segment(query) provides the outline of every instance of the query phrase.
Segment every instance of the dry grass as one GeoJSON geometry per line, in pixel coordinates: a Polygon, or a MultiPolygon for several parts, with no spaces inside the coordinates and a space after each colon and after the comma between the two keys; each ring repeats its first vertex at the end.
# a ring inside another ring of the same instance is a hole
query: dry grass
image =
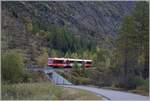
{"type": "Polygon", "coordinates": [[[86,100],[90,99],[94,100],[101,99],[101,97],[97,96],[94,94],[93,93],[82,90],[67,88],[60,87],[53,85],[48,82],[46,83],[28,83],[8,85],[2,85],[2,99],[5,100],[80,100],[84,99],[86,100]]]}
{"type": "Polygon", "coordinates": [[[8,100],[10,99],[15,100],[15,99],[22,100],[40,100],[55,99],[59,99],[59,98],[61,95],[62,88],[57,87],[49,83],[22,83],[24,84],[20,84],[6,85],[2,85],[2,99],[7,99],[5,100],[9,99],[8,100]]]}
{"type": "Polygon", "coordinates": [[[141,86],[137,87],[137,88],[133,90],[129,90],[129,92],[140,94],[145,96],[149,96],[149,88],[145,88],[144,86],[141,86]]]}
{"type": "Polygon", "coordinates": [[[62,99],[65,100],[100,100],[103,99],[99,96],[98,96],[95,94],[85,90],[70,88],[64,88],[63,91],[64,92],[63,95],[62,99]]]}
{"type": "Polygon", "coordinates": [[[146,96],[149,96],[149,92],[147,87],[145,90],[145,87],[141,86],[139,87],[138,87],[135,89],[131,90],[127,90],[123,88],[111,87],[102,87],[103,89],[107,89],[119,91],[122,91],[134,93],[146,96]]]}

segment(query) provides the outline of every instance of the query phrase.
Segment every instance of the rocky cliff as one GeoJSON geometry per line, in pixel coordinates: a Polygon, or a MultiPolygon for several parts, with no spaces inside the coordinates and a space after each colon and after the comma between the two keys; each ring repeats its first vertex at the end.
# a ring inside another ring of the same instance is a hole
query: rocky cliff
{"type": "Polygon", "coordinates": [[[38,25],[45,30],[47,30],[44,28],[51,26],[57,26],[61,28],[62,27],[66,29],[78,38],[82,39],[91,40],[95,42],[98,46],[103,47],[111,47],[110,43],[108,39],[113,37],[117,34],[122,22],[124,16],[130,13],[134,7],[134,2],[128,1],[129,2],[117,1],[119,2],[111,1],[107,2],[101,1],[77,1],[67,2],[63,1],[59,2],[45,1],[38,1],[34,2],[28,1],[2,1],[2,12],[1,10],[2,18],[2,50],[15,49],[20,49],[27,54],[27,58],[31,58],[34,54],[39,54],[42,48],[43,47],[47,47],[48,45],[46,37],[42,37],[38,34],[31,30],[33,30],[33,26],[38,25]]]}
{"type": "MultiPolygon", "coordinates": [[[[86,38],[90,40],[95,40],[99,43],[104,41],[106,37],[111,36],[115,36],[117,33],[123,18],[123,17],[131,12],[134,5],[134,2],[115,2],[111,1],[111,2],[98,1],[86,2],[88,1],[83,2],[79,1],[69,2],[49,2],[51,1],[43,2],[30,2],[16,1],[18,2],[3,1],[2,4],[2,33],[7,34],[9,34],[6,36],[11,37],[13,37],[7,40],[12,40],[10,44],[14,44],[14,48],[18,44],[23,45],[27,44],[32,43],[33,40],[40,40],[40,38],[36,36],[34,36],[29,32],[26,29],[26,23],[31,22],[31,23],[38,22],[40,25],[45,26],[54,25],[67,28],[67,29],[75,35],[82,38],[86,38]],[[17,42],[15,44],[15,41],[19,41],[17,42]],[[17,37],[17,40],[13,40],[16,39],[17,37]],[[25,40],[27,41],[22,41],[25,40]]],[[[37,44],[43,44],[41,43],[43,42],[39,43],[37,44]]]]}

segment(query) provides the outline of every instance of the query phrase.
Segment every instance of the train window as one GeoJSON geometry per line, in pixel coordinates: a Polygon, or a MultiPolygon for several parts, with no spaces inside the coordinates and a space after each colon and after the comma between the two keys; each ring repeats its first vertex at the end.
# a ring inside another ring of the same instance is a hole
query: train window
{"type": "Polygon", "coordinates": [[[86,62],[86,64],[92,64],[92,62],[86,62]]]}
{"type": "Polygon", "coordinates": [[[60,63],[60,64],[64,62],[63,60],[54,60],[53,63],[60,63]]]}
{"type": "Polygon", "coordinates": [[[84,62],[82,61],[78,61],[76,62],[82,64],[84,62]]]}
{"type": "Polygon", "coordinates": [[[74,63],[76,61],[70,61],[70,63],[74,63]]]}
{"type": "Polygon", "coordinates": [[[71,62],[68,60],[65,62],[68,64],[71,62]]]}

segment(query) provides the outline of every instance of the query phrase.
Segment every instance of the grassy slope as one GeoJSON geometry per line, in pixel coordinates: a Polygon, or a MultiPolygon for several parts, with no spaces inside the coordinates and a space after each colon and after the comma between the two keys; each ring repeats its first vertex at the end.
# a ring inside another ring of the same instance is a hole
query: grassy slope
{"type": "Polygon", "coordinates": [[[83,90],[69,88],[57,87],[53,85],[48,82],[49,83],[26,83],[20,84],[6,85],[2,85],[2,99],[7,100],[11,100],[9,99],[13,100],[17,99],[18,100],[49,100],[47,99],[56,100],[89,100],[87,99],[96,100],[100,99],[102,98],[90,92],[83,90]]]}
{"type": "Polygon", "coordinates": [[[135,93],[146,96],[149,96],[149,91],[142,89],[144,88],[139,89],[139,88],[132,90],[125,90],[124,88],[110,87],[103,87],[101,88],[107,89],[119,91],[123,91],[128,92],[135,93]]]}
{"type": "Polygon", "coordinates": [[[69,100],[98,100],[102,99],[102,98],[96,95],[95,94],[85,90],[78,89],[68,88],[64,88],[64,92],[66,93],[63,94],[64,100],[68,99],[69,100]]]}

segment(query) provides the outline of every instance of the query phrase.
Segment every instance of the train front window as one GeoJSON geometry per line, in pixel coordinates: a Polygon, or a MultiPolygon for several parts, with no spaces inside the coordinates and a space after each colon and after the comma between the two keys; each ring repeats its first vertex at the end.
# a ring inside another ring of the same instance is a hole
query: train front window
{"type": "Polygon", "coordinates": [[[69,64],[71,62],[68,60],[64,63],[69,64]]]}
{"type": "Polygon", "coordinates": [[[70,63],[74,63],[76,61],[70,61],[70,63]]]}
{"type": "Polygon", "coordinates": [[[54,63],[62,64],[63,62],[63,60],[54,60],[53,64],[54,63]]]}
{"type": "Polygon", "coordinates": [[[82,64],[83,62],[84,61],[79,61],[76,63],[78,63],[82,64]]]}
{"type": "Polygon", "coordinates": [[[92,64],[92,62],[86,62],[86,64],[92,64]]]}

